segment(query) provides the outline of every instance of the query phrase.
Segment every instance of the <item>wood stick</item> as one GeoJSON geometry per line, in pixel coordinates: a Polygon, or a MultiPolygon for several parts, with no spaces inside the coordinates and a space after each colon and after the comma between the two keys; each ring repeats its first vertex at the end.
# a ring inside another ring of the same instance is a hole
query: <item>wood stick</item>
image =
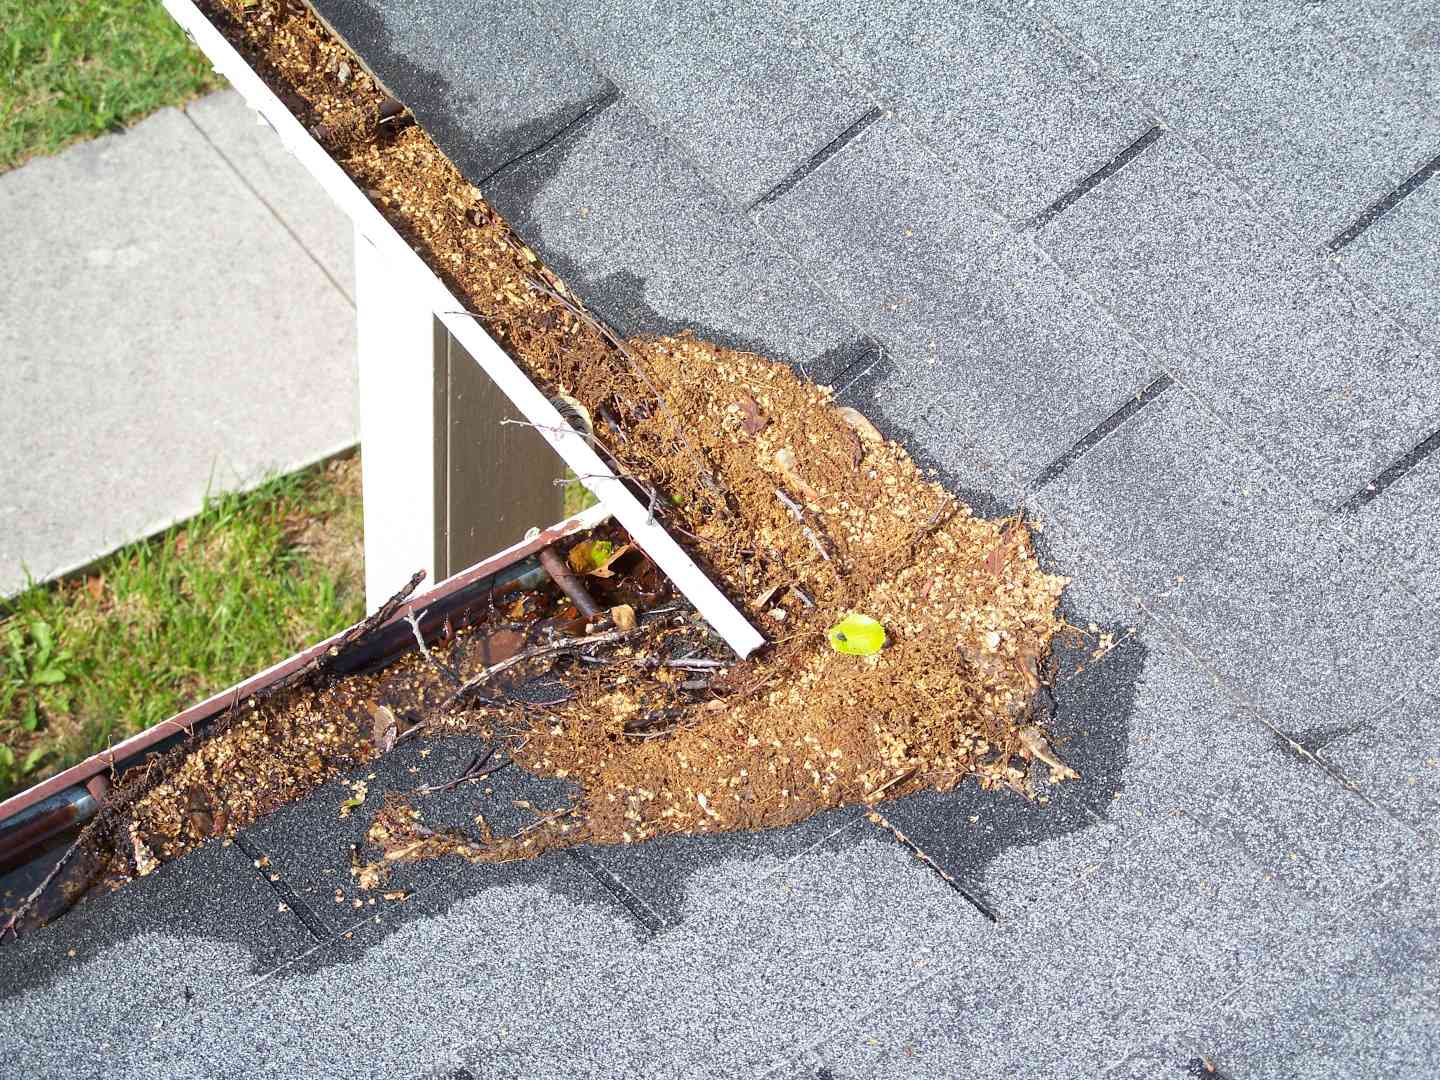
{"type": "Polygon", "coordinates": [[[594,618],[602,614],[598,604],[590,595],[580,578],[572,571],[552,544],[541,549],[538,554],[539,562],[551,579],[567,596],[586,619],[594,618]]]}

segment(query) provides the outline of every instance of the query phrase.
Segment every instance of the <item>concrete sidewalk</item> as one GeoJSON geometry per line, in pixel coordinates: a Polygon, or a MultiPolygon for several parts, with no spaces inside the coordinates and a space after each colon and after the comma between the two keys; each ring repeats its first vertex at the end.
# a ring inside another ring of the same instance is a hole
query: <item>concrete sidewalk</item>
{"type": "Polygon", "coordinates": [[[270,471],[290,471],[353,444],[358,438],[354,333],[352,234],[348,221],[234,92],[220,92],[180,109],[165,109],[123,134],[109,135],[0,176],[0,215],[7,237],[0,263],[0,597],[20,590],[28,573],[41,580],[66,571],[196,512],[207,490],[252,485],[270,471]]]}

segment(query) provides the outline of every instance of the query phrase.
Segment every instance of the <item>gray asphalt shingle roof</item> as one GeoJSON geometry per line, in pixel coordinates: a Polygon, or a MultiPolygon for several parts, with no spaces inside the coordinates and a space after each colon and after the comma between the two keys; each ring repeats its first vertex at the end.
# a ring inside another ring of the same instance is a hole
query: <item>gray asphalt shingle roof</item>
{"type": "MultiPolygon", "coordinates": [[[[1027,504],[1043,523],[1043,557],[1076,579],[1065,600],[1071,620],[1114,631],[1117,645],[1100,659],[1065,651],[1054,728],[1082,777],[1043,806],[966,789],[885,806],[893,831],[841,812],[782,831],[570,853],[511,868],[413,867],[405,905],[334,904],[358,821],[337,820],[338,787],[247,831],[241,848],[208,849],[74,914],[0,960],[20,975],[0,1015],[5,1075],[64,1075],[62,1044],[108,1045],[96,1071],[194,1075],[500,1076],[1199,1076],[1203,1055],[1232,1077],[1433,1076],[1440,1067],[1440,918],[1435,875],[1440,547],[1440,430],[1439,112],[1440,24],[1424,0],[1151,3],[681,2],[638,13],[616,0],[572,0],[537,11],[488,0],[316,4],[514,225],[596,309],[629,334],[686,328],[791,361],[836,388],[986,512],[1027,504]],[[176,902],[199,880],[237,883],[215,910],[176,902]]],[[[457,798],[426,807],[432,821],[465,824],[475,807],[457,798]]]]}

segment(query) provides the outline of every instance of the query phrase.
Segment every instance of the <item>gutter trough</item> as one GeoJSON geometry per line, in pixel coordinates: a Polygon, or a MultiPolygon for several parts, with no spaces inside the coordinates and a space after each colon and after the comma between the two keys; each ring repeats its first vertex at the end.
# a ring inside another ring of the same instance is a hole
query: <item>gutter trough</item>
{"type": "MultiPolygon", "coordinates": [[[[362,624],[357,623],[234,685],[0,803],[0,877],[28,867],[41,879],[75,833],[103,807],[112,778],[160,753],[221,715],[316,659],[362,624]]],[[[606,507],[599,505],[541,531],[411,598],[335,665],[334,672],[343,675],[382,668],[418,647],[407,616],[417,614],[421,635],[429,642],[440,635],[447,619],[458,625],[469,610],[507,592],[549,579],[537,556],[543,549],[572,535],[593,529],[612,515],[606,507]]]]}
{"type": "Polygon", "coordinates": [[[765,642],[764,637],[703,572],[594,449],[585,435],[571,427],[545,394],[486,331],[350,177],[191,0],[163,0],[166,9],[227,80],[352,221],[358,233],[371,243],[390,273],[397,274],[412,285],[416,299],[425,304],[593,494],[742,660],[765,642]]]}

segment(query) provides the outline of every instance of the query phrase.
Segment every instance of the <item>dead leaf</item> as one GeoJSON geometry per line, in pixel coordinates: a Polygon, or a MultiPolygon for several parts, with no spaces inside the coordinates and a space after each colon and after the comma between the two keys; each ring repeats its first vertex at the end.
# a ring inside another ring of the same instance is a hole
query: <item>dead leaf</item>
{"type": "Polygon", "coordinates": [[[836,414],[850,429],[866,442],[878,445],[883,444],[884,440],[883,436],[865,416],[853,407],[843,406],[835,408],[836,414]]]}
{"type": "Polygon", "coordinates": [[[389,868],[382,862],[366,863],[354,874],[358,887],[363,891],[370,891],[386,883],[389,876],[389,868]]]}
{"type": "Polygon", "coordinates": [[[754,598],[751,602],[751,606],[755,609],[762,609],[767,606],[776,593],[783,588],[787,587],[787,583],[782,582],[771,586],[754,598]]]}
{"type": "Polygon", "coordinates": [[[633,630],[637,624],[637,615],[632,605],[618,605],[610,610],[610,615],[617,630],[626,631],[633,630]]]}
{"type": "Polygon", "coordinates": [[[105,583],[104,574],[87,577],[86,586],[88,592],[92,599],[98,602],[102,599],[104,593],[105,583]]]}
{"type": "Polygon", "coordinates": [[[1079,774],[1054,754],[1042,731],[1035,725],[1025,725],[1017,732],[1022,747],[1032,757],[1050,767],[1052,781],[1067,779],[1078,780],[1079,774]]]}
{"type": "Polygon", "coordinates": [[[736,403],[742,415],[741,424],[743,431],[752,436],[757,435],[767,427],[770,422],[769,418],[761,409],[753,397],[746,395],[736,403]]]}
{"type": "Polygon", "coordinates": [[[1005,528],[997,545],[985,557],[984,564],[987,570],[995,576],[1001,576],[1004,567],[1008,561],[1016,538],[1019,534],[1019,529],[1013,526],[1005,528]]]}
{"type": "Polygon", "coordinates": [[[393,711],[387,706],[366,702],[366,707],[372,718],[372,743],[383,752],[387,752],[394,747],[398,730],[398,721],[393,711]]]}
{"type": "Polygon", "coordinates": [[[814,488],[799,476],[797,469],[797,460],[793,451],[787,446],[774,453],[774,460],[788,481],[808,499],[813,499],[817,497],[817,493],[814,488]]]}
{"type": "Polygon", "coordinates": [[[632,549],[633,545],[627,543],[616,547],[610,540],[590,539],[573,546],[567,556],[567,562],[574,572],[602,578],[614,577],[614,572],[610,568],[613,563],[632,549]]]}
{"type": "Polygon", "coordinates": [[[131,824],[131,831],[132,847],[137,875],[146,876],[158,869],[160,865],[159,861],[139,834],[137,825],[131,824]]]}

